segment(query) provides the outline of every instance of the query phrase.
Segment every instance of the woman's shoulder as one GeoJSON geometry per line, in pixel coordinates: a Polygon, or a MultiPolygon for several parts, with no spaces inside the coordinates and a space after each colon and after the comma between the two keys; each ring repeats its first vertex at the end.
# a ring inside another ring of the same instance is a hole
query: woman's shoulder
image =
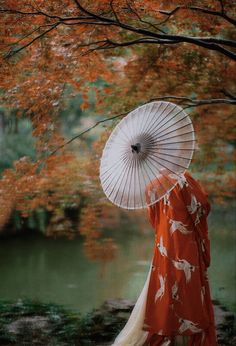
{"type": "Polygon", "coordinates": [[[196,178],[195,179],[189,171],[186,171],[184,174],[185,177],[190,187],[195,190],[198,191],[206,196],[208,196],[207,192],[203,186],[200,180],[196,178]]]}

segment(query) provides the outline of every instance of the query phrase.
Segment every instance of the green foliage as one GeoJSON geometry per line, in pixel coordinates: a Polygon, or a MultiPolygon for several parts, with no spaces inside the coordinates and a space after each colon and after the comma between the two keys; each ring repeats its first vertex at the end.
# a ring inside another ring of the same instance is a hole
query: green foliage
{"type": "MultiPolygon", "coordinates": [[[[59,117],[62,131],[65,136],[66,137],[70,138],[74,135],[78,134],[81,130],[81,124],[83,126],[84,121],[91,121],[95,119],[99,115],[95,112],[97,99],[95,90],[99,90],[102,92],[103,89],[109,85],[102,79],[98,78],[94,83],[88,82],[85,85],[88,91],[86,97],[89,107],[87,108],[83,108],[83,104],[85,101],[82,94],[72,90],[74,89],[69,85],[67,85],[63,94],[62,102],[63,106],[62,110],[60,112],[59,117]]],[[[85,137],[84,140],[90,143],[92,138],[94,140],[94,132],[85,137]]]]}
{"type": "Polygon", "coordinates": [[[35,301],[21,300],[15,303],[0,301],[0,345],[12,345],[23,346],[36,344],[45,346],[50,345],[79,346],[96,345],[100,342],[111,341],[124,324],[125,319],[117,316],[111,313],[95,310],[83,317],[76,311],[69,311],[59,305],[53,304],[46,304],[35,301]],[[47,327],[43,328],[33,327],[28,323],[24,322],[23,318],[32,316],[47,317],[47,327]],[[16,334],[10,333],[7,327],[10,323],[22,319],[16,334]]]}
{"type": "Polygon", "coordinates": [[[38,207],[38,208],[30,212],[29,216],[27,218],[23,218],[20,213],[19,211],[15,210],[13,211],[9,222],[5,228],[4,230],[4,234],[8,235],[6,234],[13,232],[14,234],[16,233],[23,232],[29,230],[42,233],[44,234],[46,233],[46,229],[49,223],[50,218],[50,214],[46,209],[38,207]]]}
{"type": "MultiPolygon", "coordinates": [[[[0,174],[4,169],[12,167],[12,163],[17,160],[25,156],[29,157],[34,159],[36,155],[35,148],[35,141],[32,135],[32,127],[31,123],[28,119],[24,119],[17,120],[17,127],[13,128],[10,121],[7,126],[0,138],[0,174]]],[[[17,119],[13,119],[14,121],[17,119]]]]}

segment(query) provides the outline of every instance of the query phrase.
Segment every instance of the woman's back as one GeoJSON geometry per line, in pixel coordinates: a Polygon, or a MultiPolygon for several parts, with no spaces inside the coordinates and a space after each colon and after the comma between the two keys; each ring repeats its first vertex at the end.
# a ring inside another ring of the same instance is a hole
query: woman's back
{"type": "Polygon", "coordinates": [[[208,284],[205,273],[210,261],[210,255],[207,225],[206,219],[210,209],[206,194],[197,182],[193,179],[189,173],[184,173],[186,174],[180,177],[179,182],[169,194],[163,199],[148,209],[150,221],[155,230],[155,241],[152,273],[150,279],[147,299],[145,319],[145,329],[151,333],[161,335],[192,335],[196,333],[200,334],[209,327],[213,318],[208,284]]]}

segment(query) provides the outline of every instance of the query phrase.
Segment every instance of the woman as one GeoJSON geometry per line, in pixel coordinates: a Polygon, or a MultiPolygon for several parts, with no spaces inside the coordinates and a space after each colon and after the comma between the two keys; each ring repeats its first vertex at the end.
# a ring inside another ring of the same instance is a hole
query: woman
{"type": "MultiPolygon", "coordinates": [[[[214,322],[214,317],[206,271],[210,263],[210,246],[208,237],[207,218],[210,208],[206,194],[188,172],[179,177],[178,183],[170,193],[165,198],[148,208],[149,219],[155,231],[155,243],[153,261],[147,280],[142,292],[126,325],[114,342],[113,346],[166,346],[170,345],[217,346],[214,322]]],[[[154,186],[161,183],[160,177],[147,187],[147,199],[154,186]]]]}

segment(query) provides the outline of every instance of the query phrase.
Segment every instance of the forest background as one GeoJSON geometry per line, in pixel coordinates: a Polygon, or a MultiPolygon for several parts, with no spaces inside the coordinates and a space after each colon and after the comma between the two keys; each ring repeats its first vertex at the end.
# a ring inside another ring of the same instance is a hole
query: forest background
{"type": "MultiPolygon", "coordinates": [[[[145,1],[113,0],[79,1],[75,0],[25,1],[9,0],[0,2],[0,25],[1,69],[0,90],[1,105],[0,112],[0,229],[20,231],[37,228],[48,236],[65,236],[72,238],[79,234],[83,236],[86,254],[90,259],[108,261],[115,257],[116,245],[111,235],[103,238],[103,229],[117,224],[126,213],[110,204],[103,195],[99,180],[99,166],[102,149],[112,129],[119,120],[135,107],[154,100],[166,100],[177,103],[189,111],[197,135],[198,145],[191,168],[195,176],[201,180],[214,204],[233,203],[235,194],[235,140],[234,113],[236,101],[235,76],[236,45],[235,40],[235,3],[227,0],[193,1],[145,1]]],[[[130,212],[128,217],[136,219],[137,213],[130,212]]]]}

